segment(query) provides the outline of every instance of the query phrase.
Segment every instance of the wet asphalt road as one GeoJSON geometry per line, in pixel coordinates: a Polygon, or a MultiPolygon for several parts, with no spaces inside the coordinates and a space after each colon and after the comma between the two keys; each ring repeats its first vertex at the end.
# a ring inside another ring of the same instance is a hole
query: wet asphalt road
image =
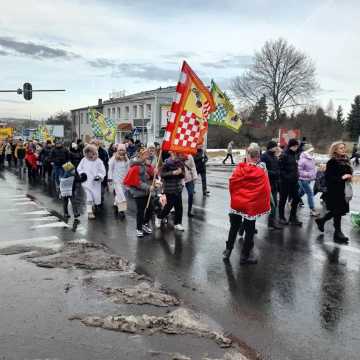
{"type": "MultiPolygon", "coordinates": [[[[320,235],[306,208],[300,210],[300,218],[305,222],[302,228],[287,228],[282,231],[269,232],[265,225],[265,219],[259,221],[257,228],[259,232],[255,240],[259,261],[258,266],[240,267],[239,262],[239,245],[235,248],[228,265],[224,264],[221,257],[225,244],[228,228],[227,210],[229,201],[226,182],[232,168],[214,167],[209,170],[209,185],[211,196],[203,200],[198,184],[194,212],[196,217],[192,219],[184,218],[183,224],[187,230],[183,233],[174,233],[171,227],[156,231],[153,236],[140,239],[135,238],[135,226],[134,209],[130,208],[126,221],[114,219],[111,206],[111,194],[107,195],[107,205],[101,215],[89,225],[84,217],[76,235],[93,241],[103,242],[116,253],[126,257],[137,265],[138,270],[147,274],[165,284],[184,299],[187,306],[209,315],[235,337],[257,351],[266,359],[359,359],[360,345],[359,325],[360,315],[359,299],[360,295],[360,234],[352,229],[349,216],[344,221],[344,232],[350,235],[351,241],[350,246],[337,246],[332,243],[332,225],[328,224],[324,235],[320,235]]],[[[48,190],[41,185],[29,187],[12,174],[5,172],[0,180],[0,195],[4,195],[5,184],[23,189],[44,207],[57,211],[61,211],[61,204],[49,196],[48,190]]],[[[6,233],[6,240],[25,239],[29,233],[26,227],[13,228],[6,233]]],[[[47,228],[42,230],[49,236],[55,231],[63,240],[74,235],[70,229],[55,229],[47,228]]],[[[356,186],[352,209],[360,209],[360,188],[356,186]]],[[[13,218],[15,222],[25,215],[17,211],[13,218]]],[[[0,240],[5,240],[5,234],[0,234],[0,240]]]]}

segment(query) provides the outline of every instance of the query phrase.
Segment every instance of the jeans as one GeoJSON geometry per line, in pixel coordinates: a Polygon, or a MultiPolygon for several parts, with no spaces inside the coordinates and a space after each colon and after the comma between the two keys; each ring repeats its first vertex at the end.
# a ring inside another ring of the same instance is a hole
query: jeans
{"type": "Polygon", "coordinates": [[[137,207],[137,213],[136,217],[137,223],[137,230],[143,231],[142,230],[142,226],[150,221],[152,214],[153,210],[152,207],[152,203],[150,200],[149,205],[149,206],[145,212],[145,209],[147,204],[148,198],[148,196],[143,197],[135,198],[136,203],[137,207]]]}
{"type": "Polygon", "coordinates": [[[250,253],[254,246],[254,240],[253,240],[255,232],[255,226],[256,220],[243,219],[242,216],[235,214],[229,214],[230,222],[230,228],[228,236],[228,240],[226,243],[226,249],[232,251],[238,233],[241,226],[244,225],[245,235],[242,251],[242,255],[245,257],[249,257],[250,253]]]}
{"type": "Polygon", "coordinates": [[[190,181],[186,183],[185,184],[188,194],[188,214],[191,213],[193,202],[194,193],[194,189],[195,185],[194,186],[194,181],[190,181]]]}
{"type": "Polygon", "coordinates": [[[64,174],[64,170],[63,167],[58,165],[54,165],[54,174],[55,184],[56,184],[58,188],[60,184],[60,176],[61,178],[64,174]]]}
{"type": "Polygon", "coordinates": [[[170,212],[173,207],[175,208],[175,215],[174,224],[177,225],[182,223],[183,210],[182,199],[182,194],[181,192],[177,194],[166,194],[167,202],[163,209],[159,215],[158,218],[160,219],[164,219],[170,212]]]}
{"type": "Polygon", "coordinates": [[[313,210],[315,206],[314,205],[314,196],[313,191],[310,185],[311,183],[311,181],[304,180],[300,180],[300,195],[299,193],[300,198],[304,196],[305,193],[307,195],[308,203],[310,209],[313,210]]]}
{"type": "Polygon", "coordinates": [[[69,197],[67,196],[68,197],[63,197],[63,204],[64,214],[68,214],[68,204],[70,200],[72,205],[74,216],[74,217],[78,217],[80,216],[76,204],[74,200],[74,196],[69,197]]]}
{"type": "Polygon", "coordinates": [[[300,201],[299,192],[299,186],[298,182],[292,182],[282,181],[280,184],[280,191],[279,212],[279,216],[281,219],[285,219],[285,207],[287,199],[290,198],[292,199],[291,204],[290,220],[296,218],[297,208],[300,201]]]}

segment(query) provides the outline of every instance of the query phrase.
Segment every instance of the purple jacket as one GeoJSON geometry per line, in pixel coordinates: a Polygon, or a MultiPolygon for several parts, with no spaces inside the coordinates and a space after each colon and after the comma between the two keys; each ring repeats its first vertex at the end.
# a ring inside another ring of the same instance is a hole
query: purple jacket
{"type": "Polygon", "coordinates": [[[302,180],[311,181],[316,179],[316,168],[315,161],[314,157],[309,154],[305,152],[302,152],[300,158],[299,163],[298,161],[299,179],[302,180]]]}

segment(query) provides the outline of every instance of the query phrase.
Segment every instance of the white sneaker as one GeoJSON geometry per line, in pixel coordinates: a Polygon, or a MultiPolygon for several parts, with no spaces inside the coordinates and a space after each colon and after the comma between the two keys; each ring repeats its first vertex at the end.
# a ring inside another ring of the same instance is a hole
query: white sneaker
{"type": "Polygon", "coordinates": [[[161,229],[162,221],[162,220],[156,217],[155,218],[155,227],[159,229],[160,227],[161,229]]]}
{"type": "Polygon", "coordinates": [[[88,219],[92,220],[95,219],[95,214],[93,213],[88,213],[88,219]]]}
{"type": "Polygon", "coordinates": [[[314,209],[313,209],[311,210],[310,211],[310,216],[316,217],[320,215],[321,214],[314,209]]]}
{"type": "Polygon", "coordinates": [[[136,230],[136,236],[139,237],[143,237],[144,235],[143,231],[139,230],[136,230]]]}
{"type": "Polygon", "coordinates": [[[148,224],[144,224],[142,228],[144,233],[148,234],[152,234],[152,230],[150,226],[148,224]]]}
{"type": "Polygon", "coordinates": [[[181,225],[183,224],[178,224],[174,226],[175,230],[179,231],[183,231],[186,229],[181,225]]]}

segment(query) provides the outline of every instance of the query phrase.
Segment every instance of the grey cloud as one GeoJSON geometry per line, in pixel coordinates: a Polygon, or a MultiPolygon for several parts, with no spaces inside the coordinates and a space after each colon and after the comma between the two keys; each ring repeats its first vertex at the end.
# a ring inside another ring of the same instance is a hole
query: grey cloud
{"type": "Polygon", "coordinates": [[[136,78],[145,80],[172,81],[177,82],[179,75],[179,71],[160,67],[150,64],[121,63],[123,64],[118,64],[112,75],[112,76],[117,77],[125,77],[136,78]]]}
{"type": "Polygon", "coordinates": [[[3,50],[0,50],[0,56],[5,56],[9,55],[9,53],[3,50]]]}
{"type": "Polygon", "coordinates": [[[249,55],[236,55],[214,62],[203,62],[202,65],[206,67],[217,68],[215,69],[235,68],[245,68],[251,65],[252,61],[253,61],[253,57],[249,55]]]}
{"type": "Polygon", "coordinates": [[[179,59],[177,58],[188,59],[186,58],[197,56],[197,53],[191,51],[185,52],[187,51],[179,51],[172,54],[166,54],[164,57],[168,59],[179,59]]]}
{"type": "Polygon", "coordinates": [[[57,59],[55,58],[69,59],[79,57],[79,56],[71,52],[65,50],[38,44],[31,42],[26,42],[18,41],[12,38],[6,37],[0,37],[0,46],[8,50],[15,52],[15,54],[29,56],[40,59],[57,59]]]}
{"type": "Polygon", "coordinates": [[[114,62],[111,60],[103,58],[99,58],[97,59],[88,61],[89,65],[95,68],[99,68],[114,67],[116,66],[115,62],[114,62]]]}

